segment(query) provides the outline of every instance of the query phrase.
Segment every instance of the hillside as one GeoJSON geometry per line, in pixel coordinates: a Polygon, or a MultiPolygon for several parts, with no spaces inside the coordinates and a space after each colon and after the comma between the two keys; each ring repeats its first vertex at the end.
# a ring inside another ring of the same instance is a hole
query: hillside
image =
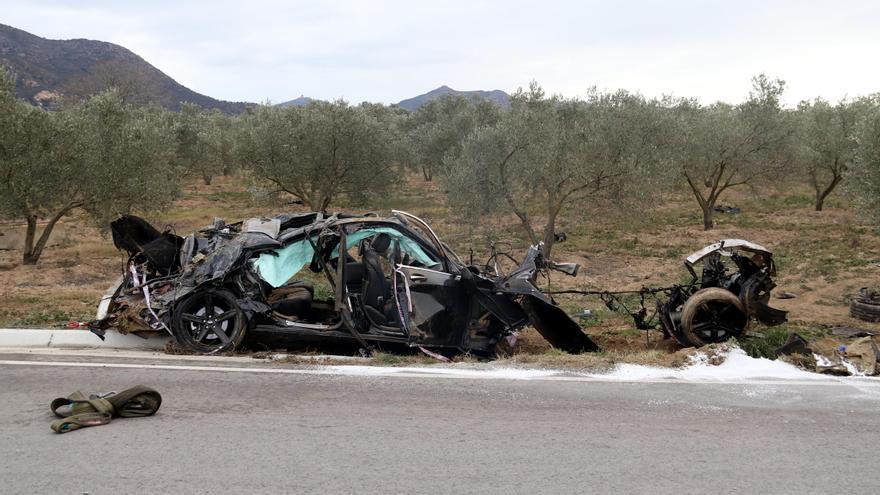
{"type": "Polygon", "coordinates": [[[481,90],[467,91],[458,91],[444,85],[440,87],[421,95],[400,101],[398,105],[403,108],[411,111],[416,110],[428,101],[447,95],[460,95],[466,97],[473,97],[485,99],[496,103],[504,107],[510,106],[510,96],[503,91],[499,90],[485,91],[481,90]]]}
{"type": "Polygon", "coordinates": [[[117,87],[128,100],[140,103],[152,102],[173,110],[178,110],[181,102],[191,102],[210,109],[216,109],[233,114],[243,112],[249,103],[222,101],[203,95],[183,86],[126,48],[110,43],[85,39],[59,40],[46,39],[0,23],[0,65],[12,70],[17,75],[17,95],[33,104],[51,108],[61,97],[80,98],[111,87],[117,87]]]}
{"type": "Polygon", "coordinates": [[[298,97],[298,98],[280,103],[275,106],[283,107],[292,106],[304,106],[313,101],[313,99],[309,97],[303,96],[298,97]]]}

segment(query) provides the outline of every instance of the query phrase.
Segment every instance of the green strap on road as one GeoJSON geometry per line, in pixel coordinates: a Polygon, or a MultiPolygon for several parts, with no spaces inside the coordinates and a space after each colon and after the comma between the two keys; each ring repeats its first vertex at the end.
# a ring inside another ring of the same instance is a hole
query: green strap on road
{"type": "Polygon", "coordinates": [[[52,430],[58,433],[64,433],[85,427],[102,425],[110,422],[113,417],[140,417],[154,415],[160,406],[162,401],[161,395],[155,389],[140,385],[118,393],[102,397],[96,396],[88,397],[79,390],[65,398],[57,398],[49,405],[52,411],[58,419],[51,424],[52,430]],[[58,411],[68,405],[70,410],[58,411]]]}

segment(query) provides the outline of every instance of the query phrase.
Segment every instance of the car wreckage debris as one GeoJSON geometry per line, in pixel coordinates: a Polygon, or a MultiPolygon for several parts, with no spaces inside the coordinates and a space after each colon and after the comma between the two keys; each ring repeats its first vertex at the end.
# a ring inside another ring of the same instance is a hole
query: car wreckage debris
{"type": "Polygon", "coordinates": [[[817,341],[812,343],[802,336],[796,333],[792,333],[784,344],[775,350],[775,357],[815,372],[837,376],[847,376],[855,374],[874,376],[880,374],[880,349],[873,335],[861,337],[845,345],[839,345],[839,342],[832,345],[827,342],[817,341]]]}
{"type": "Polygon", "coordinates": [[[534,284],[539,271],[552,269],[575,276],[578,265],[544,261],[540,245],[532,246],[518,267],[508,274],[464,262],[423,220],[405,212],[393,211],[391,216],[308,213],[285,214],[270,218],[256,218],[230,224],[218,219],[210,226],[186,237],[160,231],[136,216],[123,216],[111,223],[114,245],[130,255],[120,280],[103,297],[90,329],[99,336],[112,327],[123,333],[169,333],[185,348],[200,354],[234,350],[250,339],[264,346],[284,346],[292,342],[350,342],[368,350],[399,344],[433,353],[469,352],[490,355],[498,344],[529,324],[555,347],[570,353],[597,351],[598,347],[549,295],[534,284]]]}
{"type": "Polygon", "coordinates": [[[366,350],[399,344],[424,350],[493,354],[495,346],[529,324],[555,347],[572,354],[600,349],[552,299],[555,294],[598,295],[609,309],[630,314],[639,330],[659,329],[682,345],[699,347],[744,335],[752,319],[772,326],[786,321],[786,312],[768,306],[776,272],[771,251],[742,239],[725,239],[689,255],[683,263],[693,279],[689,283],[630,291],[539,290],[535,280],[540,271],[555,270],[575,277],[580,266],[544,260],[540,245],[531,247],[522,263],[492,245],[492,256],[483,266],[465,262],[420,219],[405,212],[393,211],[391,216],[307,213],[279,215],[273,218],[255,218],[231,224],[216,219],[213,225],[186,237],[159,231],[139,217],[123,216],[111,224],[115,246],[131,254],[125,272],[103,298],[90,328],[100,337],[110,327],[125,333],[170,333],[181,346],[200,354],[234,350],[250,339],[265,345],[285,345],[292,340],[354,342],[366,350]],[[503,275],[497,264],[505,257],[519,266],[503,275]],[[628,295],[639,296],[639,309],[631,310],[624,299],[628,295]],[[315,282],[330,286],[319,295],[315,282]]]}
{"type": "Polygon", "coordinates": [[[665,337],[671,337],[685,347],[700,347],[738,337],[746,331],[751,320],[755,319],[771,327],[787,321],[787,313],[769,306],[770,294],[775,285],[771,278],[777,274],[771,252],[764,247],[742,239],[726,239],[705,247],[687,257],[684,264],[691,277],[690,283],[658,288],[644,287],[638,290],[616,291],[560,290],[550,294],[598,295],[610,310],[632,316],[638,329],[649,330],[660,327],[665,337]],[[638,295],[639,305],[637,310],[630,309],[622,296],[638,295]],[[732,264],[737,269],[730,273],[728,264],[732,264]]]}

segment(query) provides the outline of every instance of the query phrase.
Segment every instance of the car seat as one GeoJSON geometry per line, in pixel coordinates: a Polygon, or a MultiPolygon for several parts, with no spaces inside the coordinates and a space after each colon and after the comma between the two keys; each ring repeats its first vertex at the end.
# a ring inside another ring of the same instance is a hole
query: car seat
{"type": "Polygon", "coordinates": [[[386,279],[384,270],[379,258],[387,252],[391,244],[391,238],[388,234],[382,233],[375,236],[369,244],[365,243],[363,251],[364,276],[363,289],[363,301],[365,310],[374,322],[383,325],[388,323],[385,315],[385,308],[390,296],[390,285],[386,279]]]}

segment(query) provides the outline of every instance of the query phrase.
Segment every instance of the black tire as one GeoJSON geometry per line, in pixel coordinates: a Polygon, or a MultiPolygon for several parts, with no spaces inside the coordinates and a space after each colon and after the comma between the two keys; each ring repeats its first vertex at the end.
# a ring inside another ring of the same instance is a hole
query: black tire
{"type": "Polygon", "coordinates": [[[195,292],[177,305],[173,313],[172,327],[177,340],[180,345],[197,353],[208,354],[236,350],[244,340],[247,328],[244,314],[232,293],[221,289],[208,289],[195,292]]]}
{"type": "Polygon", "coordinates": [[[850,304],[850,315],[854,318],[865,321],[872,322],[880,322],[880,305],[868,303],[853,299],[850,304]]]}
{"type": "Polygon", "coordinates": [[[726,289],[718,288],[706,288],[698,291],[692,296],[686,300],[683,306],[680,326],[684,338],[692,345],[697,347],[713,343],[723,342],[733,337],[738,337],[746,330],[749,320],[742,303],[736,295],[726,289]]]}

